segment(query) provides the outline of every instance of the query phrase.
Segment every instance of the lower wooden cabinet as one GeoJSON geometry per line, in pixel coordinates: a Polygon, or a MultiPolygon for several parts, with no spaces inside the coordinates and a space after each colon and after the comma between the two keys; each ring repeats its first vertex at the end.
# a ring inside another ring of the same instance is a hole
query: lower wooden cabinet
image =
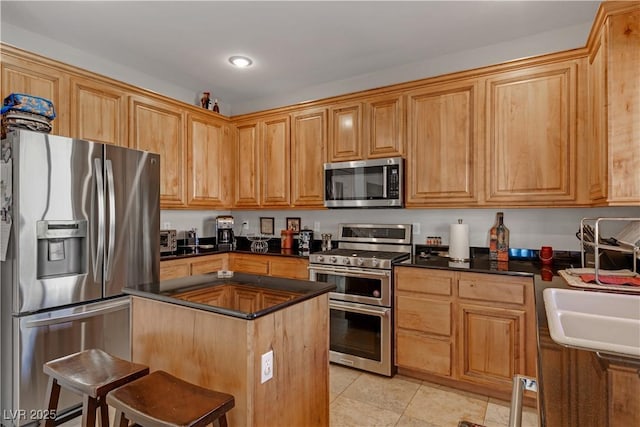
{"type": "Polygon", "coordinates": [[[289,257],[285,256],[237,253],[230,253],[230,269],[234,271],[279,277],[307,280],[309,276],[308,269],[308,260],[304,258],[289,257]]]}
{"type": "Polygon", "coordinates": [[[160,263],[160,280],[166,280],[214,272],[227,269],[244,273],[307,280],[309,275],[308,270],[308,260],[304,258],[289,257],[284,256],[241,253],[226,253],[202,256],[182,258],[173,260],[165,260],[160,263]]]}
{"type": "Polygon", "coordinates": [[[195,275],[210,273],[220,270],[227,269],[229,262],[229,254],[218,254],[194,257],[189,257],[172,260],[161,261],[160,266],[160,280],[166,280],[195,275]]]}
{"type": "Polygon", "coordinates": [[[395,359],[400,373],[407,375],[482,392],[500,398],[509,399],[514,374],[519,374],[536,377],[536,333],[533,278],[491,274],[470,273],[411,267],[396,267],[394,272],[396,289],[395,300],[395,359]]]}

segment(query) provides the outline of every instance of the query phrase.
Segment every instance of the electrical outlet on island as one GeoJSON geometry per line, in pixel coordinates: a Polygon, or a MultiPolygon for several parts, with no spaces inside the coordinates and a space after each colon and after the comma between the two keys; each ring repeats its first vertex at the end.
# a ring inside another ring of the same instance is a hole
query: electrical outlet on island
{"type": "Polygon", "coordinates": [[[261,384],[269,380],[273,377],[273,350],[271,350],[266,353],[262,354],[261,359],[261,384]]]}

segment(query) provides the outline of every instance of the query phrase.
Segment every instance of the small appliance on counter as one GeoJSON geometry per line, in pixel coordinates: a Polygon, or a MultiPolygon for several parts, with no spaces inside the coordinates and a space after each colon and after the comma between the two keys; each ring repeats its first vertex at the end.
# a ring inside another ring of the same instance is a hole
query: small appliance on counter
{"type": "Polygon", "coordinates": [[[177,251],[177,230],[160,230],[160,254],[168,254],[173,253],[177,251]]]}
{"type": "Polygon", "coordinates": [[[299,254],[307,257],[310,253],[311,247],[313,240],[313,231],[308,229],[304,229],[300,231],[299,236],[298,244],[299,254]]]}
{"type": "Polygon", "coordinates": [[[233,216],[227,215],[216,216],[216,234],[218,249],[223,250],[233,250],[235,238],[234,237],[233,224],[234,226],[234,220],[233,216]]]}

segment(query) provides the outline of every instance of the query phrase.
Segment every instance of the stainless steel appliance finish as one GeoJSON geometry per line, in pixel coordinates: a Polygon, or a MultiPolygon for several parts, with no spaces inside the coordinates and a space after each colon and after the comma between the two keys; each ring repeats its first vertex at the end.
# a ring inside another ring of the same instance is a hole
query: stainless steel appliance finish
{"type": "Polygon", "coordinates": [[[375,159],[367,160],[324,164],[325,181],[324,206],[331,208],[389,207],[403,207],[404,179],[403,160],[400,156],[395,158],[375,159]]]}
{"type": "MultiPolygon", "coordinates": [[[[2,142],[3,158],[10,157],[13,165],[12,186],[13,199],[10,214],[13,219],[6,262],[1,264],[2,284],[0,307],[2,351],[0,400],[3,414],[15,414],[17,410],[41,409],[46,387],[46,377],[41,370],[44,361],[92,347],[101,348],[129,358],[128,297],[120,297],[124,286],[156,283],[159,279],[159,156],[151,153],[28,131],[13,131],[2,142]]],[[[60,414],[69,406],[81,403],[78,395],[61,398],[60,414]]],[[[16,417],[2,422],[8,425],[21,425],[37,421],[26,417],[16,417]]]]}
{"type": "Polygon", "coordinates": [[[234,220],[233,216],[227,215],[216,216],[216,235],[218,247],[221,249],[233,249],[234,243],[234,232],[233,230],[234,220]]]}
{"type": "Polygon", "coordinates": [[[177,251],[177,230],[160,230],[160,238],[159,242],[160,246],[160,253],[163,254],[168,253],[172,253],[177,251]]]}
{"type": "Polygon", "coordinates": [[[392,357],[393,295],[393,279],[392,270],[393,264],[409,258],[411,251],[412,225],[340,224],[339,229],[339,241],[337,249],[310,254],[310,280],[328,282],[336,285],[336,290],[330,293],[330,361],[389,376],[395,372],[392,357]]]}

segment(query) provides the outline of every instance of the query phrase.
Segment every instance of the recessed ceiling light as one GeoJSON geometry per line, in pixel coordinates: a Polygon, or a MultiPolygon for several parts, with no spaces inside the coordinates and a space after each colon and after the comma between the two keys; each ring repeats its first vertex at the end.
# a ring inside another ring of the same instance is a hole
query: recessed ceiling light
{"type": "Polygon", "coordinates": [[[253,62],[250,58],[243,56],[232,56],[229,58],[229,62],[233,65],[240,68],[246,68],[250,66],[253,62]]]}

